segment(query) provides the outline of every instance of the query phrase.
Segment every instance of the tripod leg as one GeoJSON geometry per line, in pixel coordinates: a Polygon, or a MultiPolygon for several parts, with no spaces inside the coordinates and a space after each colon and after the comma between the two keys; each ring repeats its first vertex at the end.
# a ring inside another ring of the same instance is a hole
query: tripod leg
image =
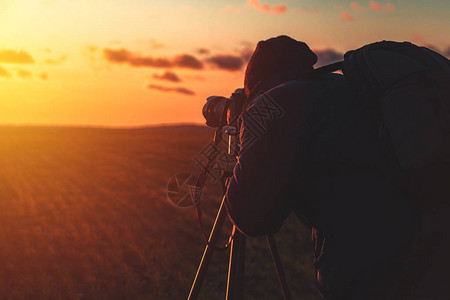
{"type": "MultiPolygon", "coordinates": [[[[214,250],[207,245],[205,248],[202,259],[200,263],[193,283],[189,294],[188,299],[189,300],[197,299],[202,284],[210,261],[214,252],[214,250]]],[[[224,202],[223,199],[217,214],[215,222],[210,234],[209,240],[208,240],[210,244],[215,244],[217,240],[220,235],[224,222],[227,216],[226,210],[224,206],[224,202]]]]}
{"type": "Polygon", "coordinates": [[[279,282],[282,290],[283,296],[285,300],[289,300],[292,299],[285,275],[278,249],[273,235],[269,234],[268,236],[267,234],[267,239],[274,263],[279,282]]]}
{"type": "Polygon", "coordinates": [[[230,259],[229,264],[228,279],[226,299],[229,300],[242,300],[244,295],[244,281],[245,259],[245,247],[246,237],[233,226],[233,240],[231,246],[230,259]]]}

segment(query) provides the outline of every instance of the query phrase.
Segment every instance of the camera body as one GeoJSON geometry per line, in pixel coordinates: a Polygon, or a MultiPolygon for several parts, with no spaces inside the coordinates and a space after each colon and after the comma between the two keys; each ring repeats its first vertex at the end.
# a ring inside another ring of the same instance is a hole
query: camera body
{"type": "Polygon", "coordinates": [[[237,125],[237,121],[239,117],[242,112],[247,99],[244,89],[238,87],[232,94],[229,98],[221,96],[211,96],[207,98],[207,102],[204,106],[202,110],[203,115],[206,120],[206,125],[216,128],[226,126],[238,127],[237,125]]]}

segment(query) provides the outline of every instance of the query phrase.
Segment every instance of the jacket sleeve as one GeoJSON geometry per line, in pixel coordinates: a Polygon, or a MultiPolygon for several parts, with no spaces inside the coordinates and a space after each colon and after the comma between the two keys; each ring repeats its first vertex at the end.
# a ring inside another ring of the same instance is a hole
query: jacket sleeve
{"type": "Polygon", "coordinates": [[[242,232],[250,236],[260,236],[278,231],[291,210],[296,199],[292,198],[293,177],[299,166],[299,158],[301,154],[301,142],[300,135],[306,128],[311,109],[311,104],[298,98],[295,90],[288,87],[282,87],[260,95],[241,116],[241,124],[240,137],[241,147],[237,163],[225,197],[225,204],[230,218],[236,227],[242,232]]]}

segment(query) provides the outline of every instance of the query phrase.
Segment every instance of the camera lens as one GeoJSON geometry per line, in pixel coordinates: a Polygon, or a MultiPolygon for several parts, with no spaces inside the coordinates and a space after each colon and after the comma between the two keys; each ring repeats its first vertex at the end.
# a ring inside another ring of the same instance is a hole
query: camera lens
{"type": "Polygon", "coordinates": [[[203,116],[204,116],[206,120],[206,124],[211,127],[219,127],[222,116],[223,113],[229,99],[221,96],[211,96],[207,98],[207,102],[204,106],[202,110],[203,116]]]}

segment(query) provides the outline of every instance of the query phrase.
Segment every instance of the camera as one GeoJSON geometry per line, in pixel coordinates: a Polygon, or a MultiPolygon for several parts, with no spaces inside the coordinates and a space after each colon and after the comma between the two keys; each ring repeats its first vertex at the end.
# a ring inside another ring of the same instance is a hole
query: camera
{"type": "Polygon", "coordinates": [[[207,101],[202,110],[203,115],[206,120],[206,125],[217,128],[227,125],[237,127],[236,122],[242,111],[244,107],[245,103],[247,99],[244,89],[238,87],[232,94],[229,98],[221,96],[211,96],[207,98],[207,101]]]}

